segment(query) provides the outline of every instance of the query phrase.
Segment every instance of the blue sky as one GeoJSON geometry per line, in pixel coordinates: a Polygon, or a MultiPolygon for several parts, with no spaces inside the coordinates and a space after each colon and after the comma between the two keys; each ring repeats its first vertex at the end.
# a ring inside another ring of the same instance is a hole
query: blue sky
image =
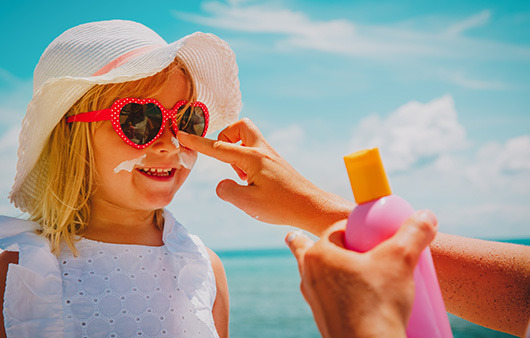
{"type": "MultiPolygon", "coordinates": [[[[4,159],[0,165],[4,173],[0,179],[0,213],[17,215],[6,199],[15,171],[17,138],[20,123],[31,96],[32,71],[45,47],[64,30],[84,22],[119,18],[138,21],[153,29],[169,42],[196,31],[212,32],[228,42],[237,54],[244,105],[241,115],[252,119],[277,150],[302,173],[320,186],[353,200],[341,156],[366,147],[380,147],[394,192],[406,198],[417,208],[430,208],[439,215],[440,231],[482,238],[530,238],[530,58],[530,3],[515,1],[447,1],[438,3],[418,1],[191,1],[157,1],[147,8],[144,1],[113,2],[96,0],[86,4],[69,1],[8,3],[0,15],[0,26],[4,51],[0,55],[0,155],[4,159]]],[[[215,197],[215,183],[226,177],[236,178],[229,167],[201,156],[187,182],[169,207],[190,230],[199,234],[211,248],[280,247],[288,228],[261,224],[215,197]]]]}

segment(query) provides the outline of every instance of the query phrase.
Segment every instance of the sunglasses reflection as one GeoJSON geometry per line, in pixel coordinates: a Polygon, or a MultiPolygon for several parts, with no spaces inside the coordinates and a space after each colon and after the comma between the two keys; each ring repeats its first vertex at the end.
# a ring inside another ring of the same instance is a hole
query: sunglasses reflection
{"type": "Polygon", "coordinates": [[[145,104],[129,103],[122,108],[120,115],[120,122],[123,132],[127,138],[136,144],[145,144],[152,140],[159,133],[162,122],[162,113],[156,105],[152,103],[145,104]]]}
{"type": "MultiPolygon", "coordinates": [[[[179,130],[184,131],[190,134],[198,135],[202,135],[204,131],[205,127],[205,115],[201,107],[188,107],[181,116],[178,126],[179,126],[179,130]]],[[[179,114],[181,111],[179,108],[179,114]]]]}
{"type": "MultiPolygon", "coordinates": [[[[131,141],[136,144],[141,145],[147,144],[154,139],[161,133],[162,123],[164,119],[162,110],[156,104],[150,103],[144,104],[132,103],[128,103],[121,109],[120,116],[120,124],[124,135],[131,141]]],[[[204,110],[201,107],[188,105],[178,109],[176,116],[170,120],[170,126],[174,131],[181,130],[190,134],[201,136],[203,135],[206,127],[206,119],[204,110]],[[175,129],[173,123],[174,121],[177,127],[175,129]]]]}

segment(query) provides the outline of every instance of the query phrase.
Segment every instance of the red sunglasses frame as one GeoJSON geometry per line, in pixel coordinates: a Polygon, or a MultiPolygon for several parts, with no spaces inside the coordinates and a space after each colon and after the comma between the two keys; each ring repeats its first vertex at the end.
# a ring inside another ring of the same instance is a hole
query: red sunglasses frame
{"type": "MultiPolygon", "coordinates": [[[[66,119],[66,123],[79,122],[93,122],[110,120],[114,130],[128,145],[138,149],[143,149],[147,147],[157,140],[162,134],[166,124],[169,119],[173,119],[172,128],[176,135],[178,128],[175,119],[178,112],[178,109],[187,104],[188,101],[178,101],[172,109],[165,109],[159,101],[152,99],[123,98],[115,101],[112,105],[110,109],[105,109],[78,114],[71,116],[66,119]],[[121,127],[120,121],[119,119],[122,108],[129,103],[136,103],[142,105],[153,103],[161,110],[162,116],[162,121],[160,129],[154,138],[145,144],[137,144],[131,141],[125,134],[121,127]]],[[[204,103],[197,101],[190,103],[190,107],[198,107],[203,110],[205,121],[205,127],[201,137],[204,137],[207,131],[209,123],[209,113],[208,109],[204,103]]]]}

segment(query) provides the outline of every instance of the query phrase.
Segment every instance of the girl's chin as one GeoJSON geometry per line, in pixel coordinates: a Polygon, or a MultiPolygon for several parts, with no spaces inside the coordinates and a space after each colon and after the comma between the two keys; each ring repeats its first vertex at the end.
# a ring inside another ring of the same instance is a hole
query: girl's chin
{"type": "Polygon", "coordinates": [[[145,200],[145,204],[148,209],[153,210],[162,209],[168,206],[171,202],[173,200],[174,194],[170,195],[172,196],[167,196],[165,197],[160,195],[156,196],[149,197],[145,200]]]}
{"type": "Polygon", "coordinates": [[[176,171],[178,172],[167,181],[152,179],[147,184],[144,178],[141,185],[138,188],[146,205],[156,205],[158,209],[167,206],[173,199],[178,190],[179,190],[189,174],[189,171],[176,171]]]}

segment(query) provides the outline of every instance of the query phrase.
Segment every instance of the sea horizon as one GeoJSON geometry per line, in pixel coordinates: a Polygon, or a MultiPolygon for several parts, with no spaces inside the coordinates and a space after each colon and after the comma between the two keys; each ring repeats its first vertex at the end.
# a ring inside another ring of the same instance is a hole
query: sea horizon
{"type": "MultiPolygon", "coordinates": [[[[269,254],[290,253],[289,248],[285,245],[277,245],[279,246],[247,247],[221,248],[209,248],[212,250],[221,258],[248,254],[249,255],[265,254],[265,255],[269,254]]],[[[517,244],[521,245],[530,246],[530,238],[523,237],[525,238],[506,238],[502,239],[498,238],[475,238],[477,239],[489,241],[498,242],[517,244]]]]}

